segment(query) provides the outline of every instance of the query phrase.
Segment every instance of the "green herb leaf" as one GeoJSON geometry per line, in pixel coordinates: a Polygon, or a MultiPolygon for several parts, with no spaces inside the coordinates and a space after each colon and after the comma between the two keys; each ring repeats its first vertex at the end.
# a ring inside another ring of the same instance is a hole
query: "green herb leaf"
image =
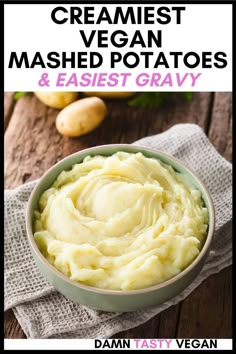
{"type": "Polygon", "coordinates": [[[182,97],[186,100],[189,101],[191,101],[193,96],[192,92],[181,92],[182,97]]]}
{"type": "Polygon", "coordinates": [[[188,101],[192,101],[192,93],[190,92],[183,92],[179,93],[169,92],[143,92],[134,97],[133,99],[128,102],[128,105],[134,107],[155,108],[159,107],[166,99],[171,97],[171,95],[176,94],[180,94],[182,98],[183,98],[188,101]]]}
{"type": "Polygon", "coordinates": [[[163,101],[167,98],[168,93],[164,92],[145,92],[141,93],[128,102],[128,105],[133,107],[142,106],[140,107],[151,108],[156,108],[160,106],[163,101]]]}
{"type": "Polygon", "coordinates": [[[27,92],[16,92],[14,96],[14,99],[17,100],[21,97],[27,94],[27,92]]]}

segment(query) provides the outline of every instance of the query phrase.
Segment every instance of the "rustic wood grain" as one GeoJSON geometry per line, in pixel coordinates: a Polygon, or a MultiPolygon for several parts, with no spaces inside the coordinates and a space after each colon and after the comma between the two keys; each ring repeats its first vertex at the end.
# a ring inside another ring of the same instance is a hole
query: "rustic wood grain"
{"type": "Polygon", "coordinates": [[[220,154],[224,156],[227,160],[232,161],[232,93],[216,93],[214,99],[211,122],[208,135],[210,140],[211,140],[216,148],[220,154]]]}
{"type": "Polygon", "coordinates": [[[157,338],[176,338],[177,336],[178,324],[179,324],[181,308],[183,303],[179,303],[178,305],[172,306],[164,311],[159,315],[160,319],[160,323],[157,338]]]}
{"type": "Polygon", "coordinates": [[[231,267],[228,267],[219,273],[211,276],[204,281],[202,285],[197,287],[185,300],[182,305],[180,319],[178,325],[177,338],[232,338],[232,298],[230,294],[232,294],[232,276],[231,267]]]}
{"type": "MultiPolygon", "coordinates": [[[[232,126],[230,93],[195,93],[192,102],[187,102],[178,97],[174,97],[158,109],[131,108],[127,104],[127,100],[107,100],[109,115],[99,127],[88,135],[78,138],[66,138],[59,135],[56,130],[54,122],[58,111],[47,107],[40,102],[32,95],[24,96],[14,104],[14,108],[9,115],[8,124],[5,135],[5,188],[11,188],[39,177],[51,166],[64,157],[72,153],[91,146],[114,143],[130,143],[145,136],[159,133],[178,123],[195,123],[199,125],[206,131],[220,153],[224,154],[226,158],[230,159],[232,138],[231,131],[232,126]]],[[[205,337],[219,338],[222,333],[226,338],[231,336],[230,322],[231,300],[231,290],[230,268],[209,278],[200,286],[183,302],[164,311],[146,323],[133,329],[117,334],[113,338],[164,338],[187,337],[191,334],[198,338],[202,332],[205,337]],[[211,298],[215,293],[214,283],[221,295],[212,303],[211,298]],[[223,329],[219,332],[219,326],[213,323],[220,315],[222,319],[221,325],[223,329]],[[224,307],[223,302],[229,304],[228,310],[223,314],[224,307]],[[208,313],[207,307],[209,303],[210,308],[207,322],[204,315],[208,313]],[[208,299],[203,302],[202,298],[203,294],[208,299]],[[188,319],[195,315],[193,323],[188,319]]],[[[8,311],[5,317],[4,325],[5,329],[5,338],[24,338],[25,336],[14,316],[12,311],[8,311]]]]}
{"type": "Polygon", "coordinates": [[[13,111],[14,107],[16,103],[17,102],[13,99],[14,95],[14,92],[8,92],[4,94],[4,131],[5,131],[7,127],[13,111]]]}
{"type": "Polygon", "coordinates": [[[21,339],[26,338],[26,337],[14,315],[12,310],[7,310],[4,314],[4,337],[6,338],[10,338],[21,339]]]}

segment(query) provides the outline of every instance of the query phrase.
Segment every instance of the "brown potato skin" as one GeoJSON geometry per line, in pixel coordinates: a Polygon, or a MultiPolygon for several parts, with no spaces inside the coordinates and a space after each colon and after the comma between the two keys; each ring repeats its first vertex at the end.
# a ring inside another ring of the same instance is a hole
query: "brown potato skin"
{"type": "Polygon", "coordinates": [[[88,97],[76,101],[64,108],[58,115],[56,119],[56,127],[59,133],[65,136],[72,137],[77,137],[88,133],[96,128],[104,119],[107,113],[107,108],[104,102],[100,98],[96,97],[88,97]]]}
{"type": "Polygon", "coordinates": [[[79,93],[77,92],[34,92],[35,95],[41,102],[50,107],[58,109],[61,109],[65,107],[78,99],[79,93]]]}

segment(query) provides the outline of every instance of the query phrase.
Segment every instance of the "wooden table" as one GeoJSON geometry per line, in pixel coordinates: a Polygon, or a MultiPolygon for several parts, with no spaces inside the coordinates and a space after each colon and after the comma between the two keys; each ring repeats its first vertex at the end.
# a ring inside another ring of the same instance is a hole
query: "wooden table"
{"type": "MultiPolygon", "coordinates": [[[[4,105],[5,141],[5,188],[12,188],[41,176],[47,169],[58,161],[72,153],[85,148],[101,144],[120,143],[130,143],[145,136],[159,133],[178,123],[192,122],[200,125],[204,130],[218,151],[227,159],[231,160],[232,126],[232,93],[194,93],[192,102],[186,102],[178,96],[163,104],[161,108],[155,109],[135,108],[127,106],[127,100],[107,100],[109,114],[101,126],[91,133],[85,136],[73,139],[60,136],[56,131],[54,123],[58,111],[47,107],[43,104],[32,94],[26,95],[17,101],[13,101],[13,93],[6,93],[4,105]]],[[[164,311],[146,323],[136,328],[118,334],[113,337],[115,338],[232,338],[232,304],[231,289],[232,285],[231,266],[217,274],[211,276],[206,280],[182,302],[164,311]]],[[[5,338],[26,338],[12,311],[6,311],[5,316],[5,338]]]]}

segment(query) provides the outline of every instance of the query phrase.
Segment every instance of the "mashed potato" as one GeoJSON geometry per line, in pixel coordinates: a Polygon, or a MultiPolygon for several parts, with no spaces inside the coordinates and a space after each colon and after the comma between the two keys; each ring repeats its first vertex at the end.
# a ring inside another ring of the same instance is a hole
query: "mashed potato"
{"type": "Polygon", "coordinates": [[[192,262],[198,254],[205,241],[208,227],[208,212],[202,201],[200,192],[190,185],[184,176],[176,172],[170,167],[155,159],[145,157],[142,153],[132,153],[118,152],[108,157],[100,156],[86,157],[82,163],[74,165],[70,171],[63,171],[58,177],[52,187],[43,193],[39,202],[39,210],[35,211],[34,236],[38,246],[45,258],[57,269],[71,279],[98,288],[121,290],[130,290],[148,287],[162,282],[178,274],[192,262]]]}

